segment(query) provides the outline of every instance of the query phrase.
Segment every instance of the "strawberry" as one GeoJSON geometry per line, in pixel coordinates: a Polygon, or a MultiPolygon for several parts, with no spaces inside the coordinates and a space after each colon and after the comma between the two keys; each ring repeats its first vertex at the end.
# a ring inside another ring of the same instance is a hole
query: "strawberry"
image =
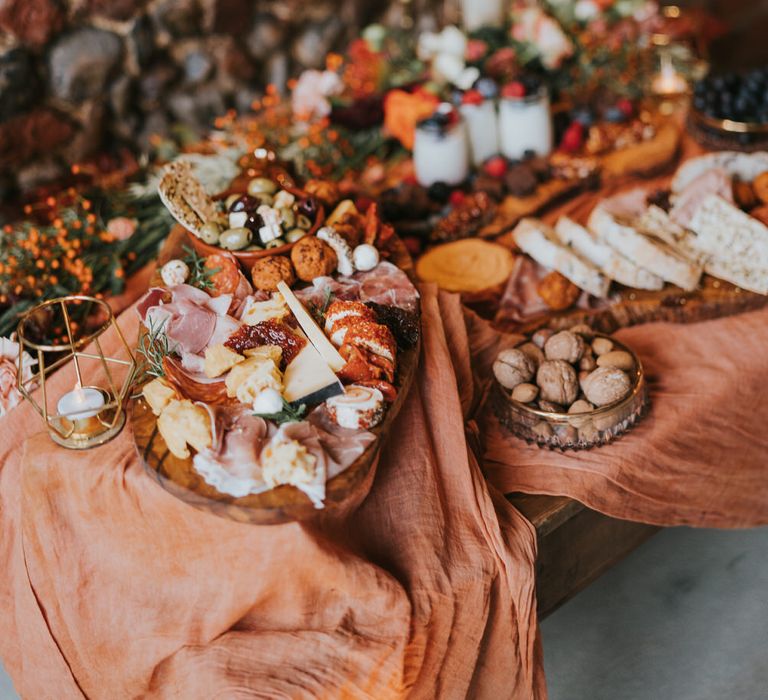
{"type": "Polygon", "coordinates": [[[483,163],[483,171],[491,177],[498,179],[502,178],[507,173],[507,161],[501,156],[493,156],[483,163]]]}
{"type": "Polygon", "coordinates": [[[470,89],[463,93],[462,100],[462,104],[466,104],[479,105],[483,103],[484,99],[482,95],[479,91],[474,89],[470,89]]]}
{"type": "Polygon", "coordinates": [[[567,152],[572,153],[579,151],[582,145],[584,129],[580,122],[573,122],[566,130],[564,134],[560,145],[561,149],[567,152]]]}
{"type": "Polygon", "coordinates": [[[507,84],[502,88],[501,93],[503,97],[520,98],[524,97],[526,94],[526,89],[524,84],[519,81],[514,81],[507,84]]]}
{"type": "Polygon", "coordinates": [[[449,198],[449,202],[451,207],[456,208],[462,205],[466,198],[466,194],[461,190],[453,190],[450,194],[449,198]]]}

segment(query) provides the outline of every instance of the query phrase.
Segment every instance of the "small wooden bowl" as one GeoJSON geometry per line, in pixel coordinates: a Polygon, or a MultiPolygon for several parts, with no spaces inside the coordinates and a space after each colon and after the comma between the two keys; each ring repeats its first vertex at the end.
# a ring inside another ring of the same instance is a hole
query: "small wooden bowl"
{"type": "MultiPolygon", "coordinates": [[[[631,355],[634,361],[634,370],[630,374],[632,385],[628,394],[615,402],[586,413],[575,414],[548,412],[511,399],[509,391],[505,389],[494,379],[490,398],[494,412],[499,420],[514,436],[548,449],[573,450],[588,449],[608,444],[633,427],[646,413],[649,400],[643,367],[638,357],[630,348],[609,336],[595,332],[594,338],[609,338],[616,349],[625,351],[631,355]]],[[[529,341],[526,337],[518,345],[529,341]]]]}
{"type": "MultiPolygon", "coordinates": [[[[186,234],[189,242],[196,252],[203,257],[224,252],[231,253],[247,271],[251,269],[257,260],[268,256],[289,254],[295,243],[288,243],[278,247],[262,250],[250,251],[246,250],[238,251],[230,251],[218,246],[207,244],[190,231],[186,230],[186,234]]],[[[315,221],[311,228],[307,230],[306,236],[314,236],[322,226],[325,220],[325,209],[318,201],[318,209],[315,221]]],[[[310,196],[301,189],[289,186],[283,186],[283,189],[289,192],[298,198],[310,196]]],[[[225,199],[232,194],[243,194],[240,192],[229,189],[217,195],[215,199],[225,199]]]]}

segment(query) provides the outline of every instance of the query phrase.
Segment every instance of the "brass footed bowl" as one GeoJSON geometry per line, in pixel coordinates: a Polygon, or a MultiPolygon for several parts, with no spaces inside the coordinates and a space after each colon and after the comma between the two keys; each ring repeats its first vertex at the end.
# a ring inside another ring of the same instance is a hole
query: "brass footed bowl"
{"type": "MultiPolygon", "coordinates": [[[[495,414],[499,420],[514,436],[548,449],[573,450],[587,449],[608,444],[633,427],[647,412],[649,402],[647,386],[641,362],[635,353],[628,347],[610,336],[595,333],[594,338],[602,337],[610,339],[615,349],[628,352],[634,360],[634,370],[629,374],[633,384],[628,394],[614,403],[596,409],[590,412],[575,414],[548,412],[512,399],[509,392],[494,379],[490,399],[495,414]]],[[[527,337],[518,344],[528,343],[527,337]]]]}

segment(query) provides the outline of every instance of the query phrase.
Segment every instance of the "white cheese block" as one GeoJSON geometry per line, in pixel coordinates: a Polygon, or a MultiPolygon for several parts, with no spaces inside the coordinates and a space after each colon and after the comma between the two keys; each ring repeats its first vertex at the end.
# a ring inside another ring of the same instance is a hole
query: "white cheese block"
{"type": "Polygon", "coordinates": [[[690,226],[696,234],[696,245],[699,250],[721,261],[731,261],[736,264],[751,268],[768,268],[768,228],[762,223],[723,199],[714,195],[709,195],[695,212],[690,226]]]}
{"type": "Polygon", "coordinates": [[[597,297],[606,297],[610,283],[595,266],[558,242],[554,230],[542,221],[525,217],[514,229],[513,236],[518,247],[543,266],[556,270],[578,287],[597,297]]]}
{"type": "Polygon", "coordinates": [[[714,168],[721,168],[730,176],[746,181],[751,181],[760,174],[768,170],[768,152],[761,151],[750,154],[736,151],[720,151],[690,159],[683,164],[677,171],[672,181],[671,189],[674,194],[680,192],[707,170],[714,168]]]}
{"type": "Polygon", "coordinates": [[[702,272],[701,267],[686,260],[669,246],[660,242],[655,242],[631,226],[621,222],[611,214],[603,206],[599,205],[592,210],[587,226],[596,234],[598,238],[635,263],[683,289],[688,290],[697,288],[702,272]]]}
{"type": "Polygon", "coordinates": [[[339,371],[345,366],[346,362],[305,308],[285,282],[281,281],[277,285],[279,291],[304,332],[326,362],[334,372],[339,371]]]}
{"type": "MultiPolygon", "coordinates": [[[[321,403],[331,397],[345,393],[343,386],[332,369],[310,341],[305,346],[296,356],[286,368],[283,377],[283,397],[290,403],[313,405],[321,403]]],[[[306,335],[298,328],[296,334],[306,339],[306,335]]]]}
{"type": "Polygon", "coordinates": [[[750,268],[745,266],[741,266],[716,260],[711,260],[705,266],[705,270],[708,274],[731,283],[743,289],[765,295],[768,294],[768,269],[762,268],[750,268]]]}
{"type": "Polygon", "coordinates": [[[684,228],[671,219],[668,213],[656,205],[650,205],[633,223],[642,233],[660,240],[670,246],[686,259],[701,266],[707,257],[696,246],[696,235],[688,229],[684,228]]]}
{"type": "Polygon", "coordinates": [[[664,283],[661,278],[646,270],[635,265],[607,245],[598,241],[592,232],[564,215],[558,221],[555,228],[555,232],[560,242],[571,247],[574,251],[597,267],[606,277],[623,285],[637,289],[660,290],[664,283]]]}

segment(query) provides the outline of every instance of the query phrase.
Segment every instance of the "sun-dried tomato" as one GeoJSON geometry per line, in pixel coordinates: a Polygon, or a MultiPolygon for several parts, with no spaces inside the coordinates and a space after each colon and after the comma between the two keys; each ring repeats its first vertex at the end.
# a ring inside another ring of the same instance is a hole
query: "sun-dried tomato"
{"type": "Polygon", "coordinates": [[[243,325],[225,342],[225,346],[241,354],[246,350],[261,346],[272,345],[281,347],[282,351],[281,369],[285,369],[306,344],[306,340],[292,332],[286,324],[279,322],[268,320],[254,325],[243,325]]]}

